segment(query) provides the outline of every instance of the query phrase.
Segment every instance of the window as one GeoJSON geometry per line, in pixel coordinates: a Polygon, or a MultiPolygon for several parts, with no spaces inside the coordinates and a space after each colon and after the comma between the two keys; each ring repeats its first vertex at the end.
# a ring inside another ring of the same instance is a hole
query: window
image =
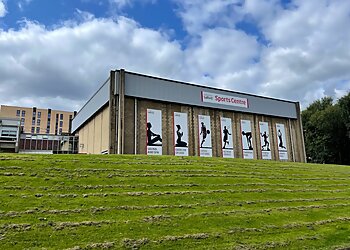
{"type": "Polygon", "coordinates": [[[62,128],[59,129],[59,134],[62,134],[62,128]]]}
{"type": "Polygon", "coordinates": [[[13,130],[2,130],[1,132],[1,136],[6,137],[16,137],[17,135],[17,131],[13,130]]]}
{"type": "Polygon", "coordinates": [[[37,119],[37,126],[40,126],[41,120],[39,119],[37,119]]]}
{"type": "Polygon", "coordinates": [[[35,131],[35,127],[31,127],[31,133],[33,134],[35,131]]]}
{"type": "Polygon", "coordinates": [[[40,132],[40,127],[36,127],[36,133],[39,134],[40,132]]]}
{"type": "Polygon", "coordinates": [[[16,112],[16,116],[20,116],[20,110],[17,110],[16,112]]]}
{"type": "Polygon", "coordinates": [[[24,126],[25,120],[25,118],[21,118],[21,126],[24,126]]]}
{"type": "Polygon", "coordinates": [[[60,121],[60,127],[63,127],[63,121],[60,121]]]}
{"type": "Polygon", "coordinates": [[[51,117],[51,113],[48,113],[48,119],[52,118],[51,117]]]}
{"type": "Polygon", "coordinates": [[[46,131],[47,134],[51,133],[50,132],[50,128],[47,128],[46,131]]]}
{"type": "Polygon", "coordinates": [[[41,118],[41,112],[39,110],[37,116],[39,118],[41,118]]]}
{"type": "Polygon", "coordinates": [[[22,110],[22,117],[25,117],[26,111],[24,110],[22,110]]]}
{"type": "Polygon", "coordinates": [[[35,117],[33,117],[32,120],[32,125],[35,125],[35,117]]]}
{"type": "Polygon", "coordinates": [[[63,114],[60,114],[60,120],[63,120],[63,114]]]}

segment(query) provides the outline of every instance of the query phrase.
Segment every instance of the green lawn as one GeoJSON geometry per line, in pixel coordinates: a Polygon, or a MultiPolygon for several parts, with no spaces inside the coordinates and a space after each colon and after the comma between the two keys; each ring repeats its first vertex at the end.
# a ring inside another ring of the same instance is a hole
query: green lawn
{"type": "Polygon", "coordinates": [[[345,249],[350,247],[350,166],[303,164],[286,162],[258,161],[236,159],[160,156],[162,157],[99,155],[36,155],[0,154],[0,249],[189,249],[345,249]]]}

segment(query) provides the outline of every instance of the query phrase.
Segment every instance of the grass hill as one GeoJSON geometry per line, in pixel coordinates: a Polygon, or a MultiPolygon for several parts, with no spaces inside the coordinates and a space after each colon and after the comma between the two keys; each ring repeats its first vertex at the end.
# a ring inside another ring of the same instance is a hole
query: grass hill
{"type": "Polygon", "coordinates": [[[344,166],[305,164],[218,158],[176,157],[163,156],[159,157],[100,155],[38,155],[0,154],[0,249],[209,249],[345,249],[350,246],[350,167],[344,166]]]}

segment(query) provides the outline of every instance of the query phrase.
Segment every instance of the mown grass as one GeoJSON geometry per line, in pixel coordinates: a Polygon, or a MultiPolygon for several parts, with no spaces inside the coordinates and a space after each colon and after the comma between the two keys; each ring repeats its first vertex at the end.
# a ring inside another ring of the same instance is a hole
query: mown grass
{"type": "Polygon", "coordinates": [[[281,162],[215,158],[179,157],[116,156],[72,155],[20,155],[0,154],[0,249],[204,249],[345,249],[350,246],[350,167],[344,166],[305,164],[281,162]]]}

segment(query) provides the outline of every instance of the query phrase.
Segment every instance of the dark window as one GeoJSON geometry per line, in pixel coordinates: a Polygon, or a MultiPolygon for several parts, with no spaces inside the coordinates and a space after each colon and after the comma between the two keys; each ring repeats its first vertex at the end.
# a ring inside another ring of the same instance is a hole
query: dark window
{"type": "Polygon", "coordinates": [[[59,129],[59,134],[62,134],[62,128],[59,129]]]}
{"type": "Polygon", "coordinates": [[[25,118],[21,118],[21,126],[23,126],[25,122],[25,118]]]}
{"type": "Polygon", "coordinates": [[[36,127],[36,133],[39,134],[40,132],[40,127],[36,127]]]}
{"type": "Polygon", "coordinates": [[[24,110],[22,110],[22,117],[25,117],[26,111],[24,110]]]}
{"type": "Polygon", "coordinates": [[[51,113],[48,113],[48,119],[52,118],[51,117],[51,113]]]}
{"type": "Polygon", "coordinates": [[[39,119],[37,119],[37,126],[40,126],[41,120],[39,119]]]}
{"type": "Polygon", "coordinates": [[[63,114],[60,114],[60,120],[63,120],[63,114]]]}
{"type": "Polygon", "coordinates": [[[60,127],[63,127],[63,121],[60,121],[60,127]]]}
{"type": "Polygon", "coordinates": [[[39,110],[37,115],[39,119],[40,117],[41,119],[41,112],[39,110]]]}
{"type": "Polygon", "coordinates": [[[19,109],[18,111],[17,109],[16,116],[20,116],[21,111],[19,109]]]}
{"type": "Polygon", "coordinates": [[[59,114],[56,114],[56,118],[55,127],[55,133],[57,136],[58,130],[58,122],[59,114]]]}
{"type": "Polygon", "coordinates": [[[47,128],[46,131],[47,134],[51,133],[50,132],[50,128],[47,128]]]}
{"type": "Polygon", "coordinates": [[[32,125],[35,125],[35,117],[33,117],[32,120],[32,125]]]}
{"type": "Polygon", "coordinates": [[[35,131],[35,127],[31,127],[31,133],[33,134],[35,131]]]}

